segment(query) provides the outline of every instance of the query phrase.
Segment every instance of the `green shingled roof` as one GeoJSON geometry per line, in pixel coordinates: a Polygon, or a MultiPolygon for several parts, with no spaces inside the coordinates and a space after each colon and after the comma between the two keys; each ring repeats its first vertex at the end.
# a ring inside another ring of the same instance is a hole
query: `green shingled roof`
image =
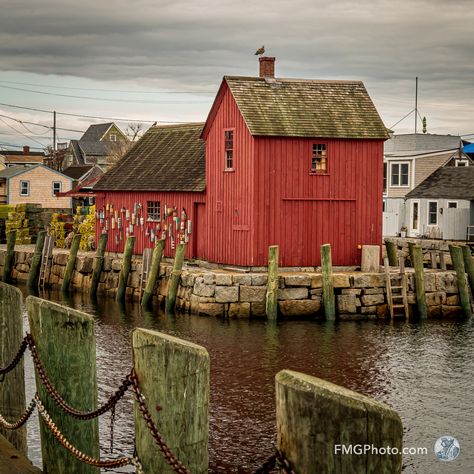
{"type": "Polygon", "coordinates": [[[380,117],[362,82],[358,81],[336,81],[285,79],[268,79],[253,77],[245,77],[225,76],[224,79],[228,85],[249,129],[251,134],[257,136],[320,137],[331,138],[384,139],[388,138],[387,130],[380,117]]]}
{"type": "Polygon", "coordinates": [[[192,191],[201,192],[205,190],[205,143],[200,137],[203,126],[203,123],[151,127],[143,136],[127,153],[116,166],[104,174],[94,187],[94,190],[115,191],[192,191]]]}

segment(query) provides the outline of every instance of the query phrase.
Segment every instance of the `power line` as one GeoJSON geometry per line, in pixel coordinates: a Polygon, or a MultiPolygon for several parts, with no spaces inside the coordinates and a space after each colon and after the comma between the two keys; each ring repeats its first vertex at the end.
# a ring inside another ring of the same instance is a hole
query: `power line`
{"type": "MultiPolygon", "coordinates": [[[[0,146],[4,147],[2,148],[8,147],[19,148],[23,148],[23,145],[16,145],[8,143],[2,142],[0,142],[0,146]]],[[[44,150],[44,145],[43,147],[39,147],[31,146],[28,148],[40,150],[44,150]]]]}
{"type": "MultiPolygon", "coordinates": [[[[53,128],[54,127],[46,125],[36,122],[25,121],[23,120],[17,119],[13,117],[2,114],[0,114],[0,117],[3,117],[17,122],[23,124],[27,124],[39,126],[52,130],[53,128]]],[[[85,133],[85,131],[81,130],[71,129],[59,127],[56,127],[57,130],[70,131],[70,132],[85,133]]]]}
{"type": "Polygon", "coordinates": [[[412,109],[412,110],[398,121],[396,123],[389,127],[391,129],[397,125],[409,116],[416,110],[414,109],[412,109]]]}
{"type": "Polygon", "coordinates": [[[204,101],[194,101],[190,102],[188,101],[184,102],[180,101],[161,101],[142,99],[128,99],[108,98],[104,98],[88,96],[80,96],[69,94],[64,94],[34,90],[4,85],[0,85],[0,89],[1,88],[45,95],[52,96],[71,98],[84,100],[84,99],[88,100],[103,101],[112,102],[131,103],[150,104],[148,103],[163,104],[178,104],[182,103],[183,105],[191,103],[208,103],[208,100],[204,101]]]}
{"type": "Polygon", "coordinates": [[[30,137],[14,127],[7,122],[2,118],[0,118],[0,122],[1,121],[10,128],[18,133],[24,137],[43,146],[45,146],[41,142],[34,138],[30,137]]]}
{"type": "Polygon", "coordinates": [[[116,89],[94,88],[86,88],[65,86],[49,85],[43,85],[32,83],[16,82],[14,81],[0,80],[0,83],[31,86],[43,88],[49,88],[71,90],[93,91],[96,92],[114,92],[125,93],[148,94],[206,94],[211,95],[215,92],[197,91],[137,91],[116,89]]]}

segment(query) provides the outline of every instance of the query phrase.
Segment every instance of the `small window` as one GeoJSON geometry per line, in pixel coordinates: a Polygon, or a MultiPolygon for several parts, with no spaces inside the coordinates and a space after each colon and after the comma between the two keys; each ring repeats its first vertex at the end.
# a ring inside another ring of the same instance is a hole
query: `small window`
{"type": "Polygon", "coordinates": [[[455,166],[458,167],[464,167],[468,166],[468,161],[466,160],[460,159],[456,159],[455,162],[455,166]]]}
{"type": "Polygon", "coordinates": [[[429,201],[428,204],[428,225],[437,225],[438,223],[438,205],[437,201],[429,201]]]}
{"type": "Polygon", "coordinates": [[[457,209],[458,205],[457,201],[448,201],[447,206],[448,208],[452,208],[457,209]]]}
{"type": "Polygon", "coordinates": [[[161,214],[160,209],[160,202],[158,201],[148,201],[147,204],[147,220],[150,221],[160,221],[161,214]]]}
{"type": "Polygon", "coordinates": [[[404,187],[409,186],[409,163],[391,163],[391,187],[404,187]]]}
{"type": "Polygon", "coordinates": [[[112,132],[109,136],[109,140],[113,142],[116,142],[117,140],[117,136],[116,134],[112,134],[112,132]]]}
{"type": "Polygon", "coordinates": [[[312,150],[311,173],[326,174],[327,172],[327,155],[326,144],[313,144],[312,150]]]}
{"type": "Polygon", "coordinates": [[[25,197],[30,195],[30,185],[29,181],[20,181],[20,196],[24,196],[25,197]]]}
{"type": "Polygon", "coordinates": [[[62,183],[60,182],[55,181],[52,185],[53,189],[52,188],[53,196],[56,196],[57,193],[61,192],[62,188],[62,183]]]}
{"type": "Polygon", "coordinates": [[[225,169],[228,170],[233,170],[233,154],[234,148],[233,144],[234,138],[234,132],[231,130],[229,130],[224,132],[225,136],[225,169]]]}
{"type": "Polygon", "coordinates": [[[383,166],[383,193],[385,194],[387,191],[387,163],[384,163],[383,166]]]}
{"type": "Polygon", "coordinates": [[[416,201],[412,203],[412,228],[414,231],[418,231],[419,227],[419,202],[416,201]]]}

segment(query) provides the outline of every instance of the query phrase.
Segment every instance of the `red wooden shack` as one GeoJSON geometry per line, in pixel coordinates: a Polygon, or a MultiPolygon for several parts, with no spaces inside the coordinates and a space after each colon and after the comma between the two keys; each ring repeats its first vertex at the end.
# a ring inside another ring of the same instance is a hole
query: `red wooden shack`
{"type": "MultiPolygon", "coordinates": [[[[334,265],[356,265],[360,263],[360,244],[381,244],[382,227],[383,142],[389,135],[361,81],[334,81],[283,79],[274,77],[274,58],[262,57],[260,61],[260,77],[224,77],[205,124],[182,126],[152,127],[116,168],[108,172],[96,186],[98,210],[133,208],[139,203],[144,210],[149,202],[175,207],[178,218],[184,207],[187,218],[192,220],[192,232],[189,236],[188,257],[195,257],[218,263],[247,266],[266,265],[268,245],[280,245],[280,265],[285,266],[314,266],[320,264],[320,244],[332,243],[334,265]],[[182,133],[189,129],[186,133],[189,141],[183,143],[182,133]],[[179,166],[174,165],[179,147],[179,166]]],[[[152,244],[149,230],[145,224],[133,230],[138,239],[137,252],[152,244]]],[[[121,251],[124,240],[109,239],[109,250],[121,251]]],[[[103,231],[103,219],[96,230],[103,231]]]]}

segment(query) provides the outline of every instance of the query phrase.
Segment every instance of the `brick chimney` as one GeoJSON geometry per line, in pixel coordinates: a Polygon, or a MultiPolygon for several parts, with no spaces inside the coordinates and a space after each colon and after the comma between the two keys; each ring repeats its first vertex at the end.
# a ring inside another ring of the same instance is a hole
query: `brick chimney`
{"type": "Polygon", "coordinates": [[[30,151],[30,147],[28,146],[23,146],[23,155],[29,155],[30,151]]]}
{"type": "Polygon", "coordinates": [[[275,77],[275,57],[267,57],[263,56],[259,58],[259,76],[260,78],[264,78],[268,77],[273,78],[275,77]]]}

